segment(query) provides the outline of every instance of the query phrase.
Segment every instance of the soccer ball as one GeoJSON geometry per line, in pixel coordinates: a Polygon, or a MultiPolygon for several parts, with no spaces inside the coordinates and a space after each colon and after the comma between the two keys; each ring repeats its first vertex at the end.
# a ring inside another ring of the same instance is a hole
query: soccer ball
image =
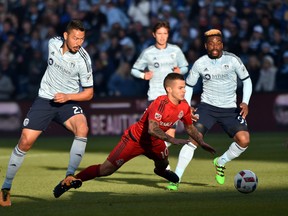
{"type": "Polygon", "coordinates": [[[242,193],[250,193],[256,190],[258,183],[258,178],[255,173],[249,170],[243,170],[241,171],[235,175],[234,180],[234,185],[237,190],[242,193]]]}

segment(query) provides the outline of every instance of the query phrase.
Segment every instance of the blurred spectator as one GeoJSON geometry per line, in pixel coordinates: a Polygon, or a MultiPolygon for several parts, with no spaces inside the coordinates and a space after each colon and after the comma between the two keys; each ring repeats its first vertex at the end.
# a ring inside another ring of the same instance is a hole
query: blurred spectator
{"type": "Polygon", "coordinates": [[[13,93],[15,89],[14,85],[13,85],[12,81],[9,76],[4,73],[3,72],[1,68],[0,69],[0,101],[7,100],[11,100],[13,95],[13,93]]]}
{"type": "Polygon", "coordinates": [[[122,61],[116,71],[111,76],[108,82],[108,91],[110,96],[133,97],[132,96],[136,97],[140,95],[141,95],[139,90],[138,90],[140,86],[138,86],[136,81],[135,80],[131,75],[130,70],[131,72],[131,65],[128,63],[130,62],[122,61]]]}
{"type": "Polygon", "coordinates": [[[135,48],[135,44],[134,43],[130,37],[125,37],[120,41],[121,49],[121,61],[128,62],[131,66],[136,61],[138,56],[137,55],[135,48]]]}
{"type": "Polygon", "coordinates": [[[260,71],[261,65],[260,61],[257,56],[258,55],[250,55],[248,59],[248,61],[246,67],[249,73],[252,83],[252,85],[254,88],[255,89],[256,84],[259,78],[260,71]]]}
{"type": "Polygon", "coordinates": [[[108,24],[108,29],[111,30],[115,24],[120,25],[122,28],[126,29],[130,21],[129,17],[121,10],[115,6],[114,2],[111,0],[106,0],[107,4],[106,5],[106,9],[105,7],[104,12],[107,18],[108,24]]]}
{"type": "Polygon", "coordinates": [[[32,52],[32,57],[30,62],[29,60],[28,71],[28,77],[29,81],[28,90],[28,97],[29,99],[33,99],[37,97],[40,84],[41,80],[46,68],[46,63],[41,60],[43,59],[41,50],[37,49],[34,49],[32,52]]]}
{"type": "Polygon", "coordinates": [[[255,87],[255,91],[259,92],[260,91],[270,92],[274,90],[275,90],[275,85],[277,68],[275,67],[273,58],[272,57],[267,55],[268,56],[264,56],[262,65],[260,71],[260,75],[255,87]]]}
{"type": "Polygon", "coordinates": [[[150,7],[150,2],[147,0],[132,0],[132,1],[128,9],[128,14],[134,23],[135,22],[141,22],[141,24],[145,27],[149,27],[150,23],[149,17],[150,7]]]}
{"type": "Polygon", "coordinates": [[[103,31],[107,24],[107,18],[105,14],[100,10],[100,0],[92,0],[91,7],[90,11],[87,12],[84,19],[85,20],[89,23],[89,25],[87,29],[87,33],[86,35],[88,42],[93,43],[95,43],[99,40],[100,32],[103,31]]]}
{"type": "Polygon", "coordinates": [[[268,55],[273,57],[274,63],[278,70],[275,90],[283,91],[287,90],[285,72],[280,74],[280,70],[285,71],[286,66],[284,54],[288,49],[288,4],[286,0],[274,0],[270,1],[254,0],[233,1],[225,0],[158,0],[116,0],[73,0],[69,1],[61,0],[43,0],[39,1],[33,0],[15,0],[11,1],[0,1],[0,55],[9,60],[1,63],[2,70],[7,71],[6,75],[10,77],[16,90],[14,91],[13,98],[27,99],[37,84],[38,76],[31,80],[31,76],[39,66],[46,63],[48,53],[47,46],[48,39],[62,33],[67,23],[74,18],[83,19],[86,29],[86,41],[83,45],[91,55],[95,66],[96,76],[99,81],[95,96],[100,97],[107,95],[107,83],[111,74],[117,69],[121,61],[128,61],[133,65],[134,56],[138,56],[143,50],[154,43],[150,26],[154,26],[161,18],[169,22],[172,28],[170,34],[171,42],[176,43],[180,47],[187,57],[196,53],[200,55],[205,54],[201,36],[210,27],[221,29],[224,37],[225,50],[237,53],[245,65],[252,68],[249,71],[255,88],[259,73],[259,60],[268,55]],[[42,57],[36,61],[32,58],[35,50],[40,51],[36,56],[42,57]]]}
{"type": "Polygon", "coordinates": [[[288,89],[288,51],[285,51],[283,55],[283,61],[280,68],[279,69],[277,76],[277,89],[281,91],[287,91],[288,89]]]}
{"type": "Polygon", "coordinates": [[[261,48],[261,46],[263,42],[263,30],[262,26],[258,25],[257,25],[253,27],[253,32],[251,38],[250,36],[249,46],[251,50],[255,53],[259,53],[261,48]]]}

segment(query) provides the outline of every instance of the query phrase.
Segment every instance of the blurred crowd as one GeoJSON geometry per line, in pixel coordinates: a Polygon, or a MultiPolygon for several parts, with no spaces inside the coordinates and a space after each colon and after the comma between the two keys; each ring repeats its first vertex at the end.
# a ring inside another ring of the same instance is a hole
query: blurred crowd
{"type": "Polygon", "coordinates": [[[128,97],[146,97],[148,81],[133,78],[130,73],[131,68],[142,50],[153,44],[152,27],[159,19],[169,21],[171,26],[170,43],[177,44],[183,51],[191,67],[196,59],[205,53],[203,41],[203,32],[211,28],[217,28],[223,32],[225,49],[238,55],[246,66],[252,79],[254,92],[288,91],[288,0],[282,0],[149,0],[18,0],[12,0],[6,1],[0,0],[0,100],[21,100],[32,99],[37,96],[40,81],[45,70],[47,59],[47,43],[50,38],[57,35],[63,35],[67,23],[72,19],[81,19],[84,23],[87,30],[84,46],[91,57],[94,77],[95,91],[95,97],[115,96],[128,97]]]}

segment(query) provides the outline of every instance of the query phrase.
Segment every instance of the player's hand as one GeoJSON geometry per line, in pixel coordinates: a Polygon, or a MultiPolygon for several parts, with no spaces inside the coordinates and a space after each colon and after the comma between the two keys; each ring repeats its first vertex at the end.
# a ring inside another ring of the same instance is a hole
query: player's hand
{"type": "Polygon", "coordinates": [[[144,73],[144,80],[148,80],[152,79],[153,75],[153,72],[152,71],[148,71],[144,73]]]}
{"type": "Polygon", "coordinates": [[[197,122],[199,119],[199,114],[195,114],[195,113],[197,109],[196,109],[193,107],[191,107],[191,112],[192,120],[193,122],[197,122]]]}
{"type": "Polygon", "coordinates": [[[53,100],[55,101],[53,102],[60,103],[64,103],[68,101],[69,99],[67,94],[61,93],[56,93],[54,96],[53,100]]]}
{"type": "Polygon", "coordinates": [[[241,103],[239,106],[241,110],[240,112],[240,116],[241,115],[243,119],[246,119],[246,115],[247,116],[249,111],[248,106],[246,103],[241,103]]]}
{"type": "Polygon", "coordinates": [[[208,144],[204,142],[200,145],[204,150],[205,150],[209,152],[214,155],[216,152],[216,151],[213,147],[208,144]]]}
{"type": "Polygon", "coordinates": [[[175,73],[179,73],[180,75],[181,71],[180,68],[176,66],[172,68],[172,71],[175,73]]]}
{"type": "Polygon", "coordinates": [[[172,139],[168,141],[171,143],[177,145],[183,145],[188,143],[189,141],[185,139],[184,139],[170,138],[172,139]]]}

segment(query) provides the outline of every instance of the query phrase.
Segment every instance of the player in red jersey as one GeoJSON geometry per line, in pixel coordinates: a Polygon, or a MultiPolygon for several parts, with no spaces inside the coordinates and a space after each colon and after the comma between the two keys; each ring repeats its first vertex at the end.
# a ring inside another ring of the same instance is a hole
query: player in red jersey
{"type": "Polygon", "coordinates": [[[81,186],[83,181],[87,181],[98,177],[111,175],[121,167],[125,163],[137,156],[144,155],[155,162],[154,173],[172,182],[178,182],[179,180],[178,176],[170,170],[165,170],[169,163],[168,158],[169,152],[164,140],[177,145],[188,143],[188,139],[178,139],[164,133],[169,129],[178,121],[180,120],[184,123],[189,139],[193,139],[197,141],[202,148],[214,154],[215,150],[209,145],[205,143],[194,126],[193,126],[190,106],[184,98],[185,92],[185,81],[183,75],[175,73],[168,74],[164,80],[164,85],[167,95],[160,96],[150,104],[139,121],[128,128],[124,133],[120,141],[102,164],[93,165],[86,168],[74,176],[68,176],[55,187],[53,193],[56,198],[60,197],[65,192],[71,188],[77,188],[81,186]]]}

